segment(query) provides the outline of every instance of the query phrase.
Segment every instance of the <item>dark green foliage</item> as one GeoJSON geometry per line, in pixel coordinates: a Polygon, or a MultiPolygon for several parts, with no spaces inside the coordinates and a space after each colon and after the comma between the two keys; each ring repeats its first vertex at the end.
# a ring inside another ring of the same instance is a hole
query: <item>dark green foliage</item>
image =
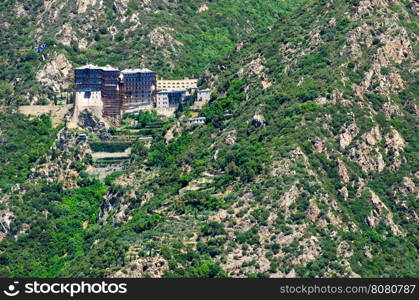
{"type": "Polygon", "coordinates": [[[166,273],[166,277],[171,278],[180,278],[178,277],[185,278],[224,278],[228,276],[222,269],[219,265],[208,259],[204,260],[199,260],[197,259],[192,261],[191,265],[183,269],[175,269],[174,271],[166,273]]]}
{"type": "Polygon", "coordinates": [[[214,210],[221,207],[221,201],[217,198],[213,197],[212,195],[207,192],[203,191],[188,191],[183,195],[179,197],[179,199],[175,203],[175,208],[179,213],[183,213],[189,211],[193,211],[214,210]]]}
{"type": "Polygon", "coordinates": [[[119,142],[93,142],[89,144],[93,152],[108,152],[112,153],[117,152],[124,152],[130,145],[129,143],[119,142]]]}
{"type": "Polygon", "coordinates": [[[260,225],[267,225],[267,220],[269,216],[269,211],[266,209],[256,209],[258,210],[254,210],[251,214],[256,220],[260,225]]]}
{"type": "Polygon", "coordinates": [[[149,230],[165,220],[163,216],[155,214],[148,216],[137,215],[137,216],[130,222],[133,223],[133,230],[138,233],[148,230],[149,230]]]}
{"type": "Polygon", "coordinates": [[[241,244],[247,243],[251,245],[256,245],[260,243],[259,238],[258,231],[257,227],[254,227],[249,230],[244,232],[237,232],[235,233],[237,242],[241,244]]]}
{"type": "Polygon", "coordinates": [[[215,222],[211,222],[206,225],[204,225],[201,229],[201,234],[204,236],[210,236],[225,235],[226,233],[226,232],[222,223],[215,222]]]}
{"type": "Polygon", "coordinates": [[[99,182],[95,182],[85,187],[64,192],[57,186],[39,186],[25,194],[24,199],[27,208],[18,214],[16,224],[31,221],[31,230],[20,238],[18,243],[11,237],[0,243],[0,247],[5,251],[0,256],[0,260],[9,262],[0,266],[0,274],[4,277],[58,277],[69,262],[75,261],[84,254],[89,229],[84,229],[83,224],[96,224],[97,212],[106,188],[99,182]],[[48,218],[43,214],[44,210],[49,212],[48,218]],[[12,269],[7,265],[14,265],[12,269]]]}
{"type": "Polygon", "coordinates": [[[385,96],[378,94],[366,94],[367,100],[371,102],[374,109],[378,111],[381,108],[385,101],[385,96]]]}
{"type": "Polygon", "coordinates": [[[7,191],[14,183],[24,183],[30,170],[35,164],[35,162],[43,156],[49,153],[55,137],[56,129],[51,129],[51,122],[48,116],[44,115],[39,118],[31,120],[21,115],[17,114],[0,113],[0,129],[2,137],[0,141],[0,187],[3,191],[7,191]]]}
{"type": "Polygon", "coordinates": [[[135,118],[138,123],[138,128],[143,128],[157,120],[157,113],[154,111],[146,111],[144,112],[140,112],[137,116],[136,114],[135,118]]]}
{"type": "Polygon", "coordinates": [[[225,242],[227,240],[218,238],[219,239],[211,239],[206,243],[202,241],[198,242],[197,247],[197,251],[201,254],[205,255],[206,254],[213,258],[221,254],[222,252],[222,246],[225,242]]]}
{"type": "Polygon", "coordinates": [[[113,181],[122,175],[123,175],[123,172],[114,172],[111,174],[106,176],[105,180],[104,181],[105,184],[109,186],[111,185],[112,181],[113,181]]]}

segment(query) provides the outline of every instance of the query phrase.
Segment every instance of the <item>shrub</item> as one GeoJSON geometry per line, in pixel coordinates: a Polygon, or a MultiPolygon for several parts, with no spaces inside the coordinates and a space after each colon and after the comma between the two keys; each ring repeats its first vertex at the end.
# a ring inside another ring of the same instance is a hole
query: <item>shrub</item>
{"type": "Polygon", "coordinates": [[[133,230],[138,233],[140,233],[144,231],[149,230],[165,220],[166,219],[162,216],[157,214],[153,214],[153,215],[146,216],[142,215],[135,217],[134,216],[133,225],[133,230]]]}
{"type": "Polygon", "coordinates": [[[235,233],[237,242],[241,244],[247,243],[251,245],[255,245],[260,243],[259,241],[259,237],[257,228],[255,227],[254,227],[249,230],[244,232],[237,232],[235,233]]]}
{"type": "Polygon", "coordinates": [[[189,211],[193,211],[195,210],[200,211],[209,210],[213,210],[221,206],[221,201],[217,198],[213,197],[212,195],[205,191],[189,191],[181,196],[175,204],[175,208],[178,212],[183,213],[189,211]]]}
{"type": "Polygon", "coordinates": [[[208,224],[204,225],[201,229],[201,234],[204,236],[210,236],[225,235],[226,233],[225,229],[223,224],[218,222],[211,222],[208,224]]]}
{"type": "Polygon", "coordinates": [[[127,148],[131,147],[129,143],[119,142],[112,143],[102,142],[93,142],[89,144],[93,152],[107,152],[111,153],[120,152],[124,152],[127,148]]]}

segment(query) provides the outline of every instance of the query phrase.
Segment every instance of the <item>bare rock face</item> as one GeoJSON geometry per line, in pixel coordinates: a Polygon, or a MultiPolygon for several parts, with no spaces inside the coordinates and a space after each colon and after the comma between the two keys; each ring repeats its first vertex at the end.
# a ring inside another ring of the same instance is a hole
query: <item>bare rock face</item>
{"type": "Polygon", "coordinates": [[[264,66],[265,60],[261,58],[256,58],[258,59],[253,60],[248,66],[249,71],[254,74],[259,75],[263,71],[265,67],[264,66]]]}
{"type": "Polygon", "coordinates": [[[342,187],[339,191],[339,194],[343,196],[345,200],[348,200],[349,196],[349,192],[346,186],[342,187]]]}
{"type": "Polygon", "coordinates": [[[172,35],[171,36],[171,32],[175,31],[172,28],[166,27],[158,27],[154,29],[148,34],[148,37],[151,44],[156,48],[166,48],[170,49],[174,52],[175,52],[177,47],[183,45],[182,43],[174,39],[172,35]]]}
{"type": "Polygon", "coordinates": [[[413,58],[413,48],[410,42],[408,34],[406,30],[395,25],[389,28],[387,32],[382,35],[386,38],[383,38],[384,46],[378,50],[377,54],[376,59],[381,66],[387,66],[393,61],[399,64],[408,59],[413,58]]]}
{"type": "Polygon", "coordinates": [[[323,140],[317,137],[313,139],[313,151],[316,153],[325,153],[326,151],[326,147],[323,140]]]}
{"type": "Polygon", "coordinates": [[[390,101],[388,101],[384,103],[382,109],[383,112],[389,120],[393,118],[393,116],[398,116],[403,115],[399,106],[395,104],[390,101]]]}
{"type": "Polygon", "coordinates": [[[128,175],[124,175],[113,181],[114,184],[123,187],[123,191],[115,191],[111,189],[107,191],[100,207],[98,217],[101,222],[105,224],[109,223],[114,226],[118,226],[128,221],[132,218],[130,207],[131,203],[137,202],[143,205],[155,195],[151,192],[147,192],[141,196],[137,197],[136,190],[131,188],[136,178],[132,173],[128,175]]]}
{"type": "Polygon", "coordinates": [[[79,173],[76,171],[69,168],[70,164],[71,164],[71,160],[65,160],[67,161],[62,161],[58,163],[47,163],[39,165],[31,170],[29,177],[29,179],[34,180],[44,179],[48,183],[58,182],[56,181],[62,182],[65,189],[70,189],[78,187],[77,182],[79,178],[79,173]]]}
{"type": "Polygon", "coordinates": [[[128,269],[121,270],[109,277],[116,278],[145,278],[143,277],[159,278],[163,277],[164,271],[169,269],[168,263],[161,255],[156,257],[149,257],[133,261],[129,264],[128,269]]]}
{"type": "Polygon", "coordinates": [[[234,130],[229,132],[228,133],[225,138],[224,140],[225,144],[230,145],[234,145],[236,143],[237,137],[237,132],[238,131],[234,130]]]}
{"type": "Polygon", "coordinates": [[[399,131],[397,131],[393,129],[388,136],[387,134],[385,138],[386,140],[386,146],[394,149],[395,150],[403,150],[403,149],[405,146],[406,145],[404,140],[398,132],[399,131]]]}
{"type": "Polygon", "coordinates": [[[296,185],[293,185],[289,190],[288,192],[284,193],[280,200],[280,205],[285,208],[289,207],[291,204],[295,203],[296,200],[300,194],[300,192],[296,185]]]}
{"type": "Polygon", "coordinates": [[[378,126],[377,126],[373,128],[372,129],[371,131],[366,133],[363,137],[367,144],[373,146],[377,144],[381,141],[382,137],[378,126]]]}
{"type": "Polygon", "coordinates": [[[405,160],[405,158],[401,156],[404,151],[404,147],[406,146],[406,143],[397,130],[393,129],[390,133],[385,136],[386,145],[385,148],[385,152],[388,153],[391,151],[391,162],[389,163],[389,167],[391,170],[395,170],[399,169],[402,164],[405,160]]]}
{"type": "Polygon", "coordinates": [[[379,11],[384,16],[381,19],[365,23],[358,27],[348,33],[349,56],[352,60],[356,61],[360,60],[363,55],[362,48],[378,47],[377,51],[372,57],[372,63],[370,68],[364,73],[364,80],[358,85],[353,83],[352,87],[358,97],[363,98],[363,94],[367,92],[374,92],[386,95],[398,92],[406,87],[406,84],[397,70],[391,67],[393,63],[400,64],[407,60],[414,60],[414,52],[406,29],[398,25],[395,21],[399,17],[390,9],[389,4],[397,4],[399,1],[369,0],[364,0],[359,3],[356,12],[352,18],[355,21],[361,19],[366,15],[379,11]],[[386,30],[377,35],[373,35],[373,33],[381,30],[386,27],[386,30]]]}
{"type": "Polygon", "coordinates": [[[290,152],[288,157],[282,159],[278,161],[274,161],[272,166],[272,170],[270,174],[271,176],[276,177],[274,176],[295,175],[296,172],[291,165],[300,164],[304,165],[308,172],[312,174],[312,170],[310,168],[309,159],[302,150],[298,146],[298,148],[290,152]]]}
{"type": "Polygon", "coordinates": [[[385,166],[384,158],[380,152],[379,144],[383,138],[380,131],[378,125],[362,136],[362,140],[353,148],[349,152],[350,158],[361,166],[364,171],[376,171],[380,172],[384,170],[385,166]]]}
{"type": "MultiPolygon", "coordinates": [[[[251,89],[254,84],[261,85],[263,89],[269,88],[272,84],[271,80],[265,71],[266,67],[265,68],[266,60],[263,56],[256,57],[245,66],[240,69],[237,73],[238,77],[241,78],[245,77],[254,79],[254,82],[247,85],[244,90],[246,94],[248,100],[248,93],[251,89]]],[[[240,43],[237,47],[238,51],[243,47],[240,43]]]]}
{"type": "Polygon", "coordinates": [[[350,180],[348,173],[348,171],[344,162],[340,159],[338,159],[338,169],[339,174],[342,178],[342,181],[346,184],[348,184],[350,180]]]}
{"type": "Polygon", "coordinates": [[[10,210],[6,209],[7,210],[0,211],[0,241],[8,234],[9,234],[11,230],[11,226],[14,215],[10,210]]]}
{"type": "Polygon", "coordinates": [[[56,0],[44,0],[43,6],[44,8],[44,13],[48,15],[49,22],[50,21],[56,21],[61,15],[62,11],[64,7],[67,3],[64,1],[58,4],[56,0]]]}
{"type": "Polygon", "coordinates": [[[27,14],[27,13],[22,3],[20,3],[16,1],[17,2],[14,9],[15,13],[18,17],[21,17],[27,14]]]}
{"type": "Polygon", "coordinates": [[[206,3],[202,4],[198,9],[197,12],[199,13],[204,12],[209,10],[209,8],[207,4],[206,3]]]}
{"type": "Polygon", "coordinates": [[[71,41],[74,39],[75,35],[73,29],[69,23],[67,23],[63,25],[61,31],[57,34],[58,38],[57,38],[59,42],[66,46],[70,46],[71,45],[71,41]]]}
{"type": "Polygon", "coordinates": [[[53,91],[53,92],[58,93],[63,89],[68,88],[68,80],[71,73],[73,67],[64,54],[60,54],[46,64],[42,69],[38,71],[36,75],[36,79],[42,84],[53,91]]]}
{"type": "Polygon", "coordinates": [[[372,259],[373,257],[373,255],[372,255],[370,247],[366,245],[365,247],[364,245],[364,254],[367,258],[372,259]]]}
{"type": "Polygon", "coordinates": [[[264,116],[260,114],[255,114],[251,122],[252,125],[257,128],[261,127],[266,124],[266,122],[264,116]]]}
{"type": "Polygon", "coordinates": [[[376,54],[373,59],[374,59],[375,63],[371,69],[373,72],[379,85],[375,90],[376,91],[386,95],[397,92],[405,88],[407,86],[398,72],[392,70],[385,75],[382,74],[382,69],[390,66],[394,61],[398,64],[414,57],[412,46],[406,30],[395,25],[389,28],[380,38],[381,43],[383,43],[382,47],[378,49],[376,54]]]}
{"type": "Polygon", "coordinates": [[[114,0],[113,7],[114,11],[124,19],[125,22],[125,17],[128,7],[129,0],[114,0]]]}
{"type": "Polygon", "coordinates": [[[376,193],[370,190],[371,196],[371,203],[374,208],[370,215],[366,220],[369,226],[373,227],[377,225],[382,218],[384,221],[390,228],[394,235],[401,236],[405,236],[405,234],[399,227],[399,226],[394,223],[393,216],[392,212],[388,208],[381,200],[376,193]]]}
{"type": "Polygon", "coordinates": [[[408,195],[407,194],[412,192],[417,191],[416,185],[414,181],[411,178],[407,177],[403,177],[402,185],[399,188],[400,193],[404,195],[408,195]]]}
{"type": "Polygon", "coordinates": [[[381,0],[364,0],[359,3],[357,10],[354,16],[355,21],[356,20],[371,12],[371,11],[375,9],[380,10],[386,9],[388,6],[388,2],[396,2],[393,0],[389,1],[381,0]]]}
{"type": "Polygon", "coordinates": [[[261,82],[263,89],[266,89],[272,86],[272,82],[266,80],[262,80],[261,82]]]}
{"type": "Polygon", "coordinates": [[[77,10],[79,14],[84,13],[86,12],[88,7],[91,6],[93,6],[97,4],[97,2],[100,2],[100,7],[102,1],[94,0],[76,0],[77,10]]]}
{"type": "Polygon", "coordinates": [[[351,46],[350,47],[349,52],[349,56],[352,60],[356,60],[361,58],[362,56],[361,44],[365,44],[368,48],[372,45],[373,41],[372,35],[368,32],[367,25],[365,24],[361,26],[356,28],[348,34],[348,38],[347,39],[351,46]]]}
{"type": "Polygon", "coordinates": [[[318,206],[315,202],[314,199],[311,199],[308,211],[308,217],[310,221],[315,222],[316,222],[321,212],[318,206]]]}
{"type": "Polygon", "coordinates": [[[99,220],[103,222],[106,222],[111,212],[114,208],[116,204],[117,198],[118,195],[110,191],[107,191],[106,196],[105,194],[104,200],[101,205],[99,211],[99,220]]]}
{"type": "Polygon", "coordinates": [[[176,131],[178,124],[173,125],[170,129],[169,127],[169,129],[165,134],[165,140],[167,144],[174,140],[174,132],[176,131]]]}
{"type": "Polygon", "coordinates": [[[356,123],[353,123],[343,128],[343,132],[341,133],[339,137],[340,146],[343,150],[344,149],[352,142],[353,138],[354,138],[358,135],[359,131],[358,126],[357,128],[356,123]]]}
{"type": "Polygon", "coordinates": [[[71,43],[73,40],[77,42],[79,50],[85,50],[88,46],[89,45],[88,41],[82,38],[79,38],[70,23],[67,23],[62,26],[61,30],[57,33],[57,40],[61,43],[66,46],[71,46],[71,43]]]}
{"type": "Polygon", "coordinates": [[[319,245],[319,242],[317,237],[313,236],[310,237],[305,239],[299,242],[299,246],[303,249],[303,253],[299,256],[293,260],[293,264],[306,264],[311,261],[314,261],[320,254],[322,249],[319,245]]]}
{"type": "Polygon", "coordinates": [[[78,123],[81,127],[85,128],[99,136],[102,140],[107,140],[110,138],[110,134],[109,134],[105,123],[95,117],[95,115],[87,109],[85,109],[85,110],[81,112],[78,118],[78,123]]]}
{"type": "Polygon", "coordinates": [[[27,179],[33,181],[44,180],[48,183],[61,182],[66,190],[67,189],[76,188],[78,185],[79,174],[72,166],[74,162],[79,162],[83,161],[90,150],[86,143],[80,142],[78,139],[78,134],[69,131],[64,128],[57,134],[55,145],[53,147],[55,154],[46,156],[44,163],[40,163],[31,169],[27,179]]]}
{"type": "Polygon", "coordinates": [[[297,275],[295,269],[293,269],[284,277],[287,278],[297,278],[297,275]]]}
{"type": "Polygon", "coordinates": [[[406,144],[404,140],[397,131],[393,129],[389,134],[383,135],[377,125],[369,131],[364,134],[355,146],[349,150],[349,156],[352,160],[360,165],[364,171],[376,171],[380,172],[384,170],[384,168],[388,168],[392,170],[397,170],[406,159],[402,156],[406,144]],[[386,155],[386,162],[384,159],[383,155],[386,155]]]}

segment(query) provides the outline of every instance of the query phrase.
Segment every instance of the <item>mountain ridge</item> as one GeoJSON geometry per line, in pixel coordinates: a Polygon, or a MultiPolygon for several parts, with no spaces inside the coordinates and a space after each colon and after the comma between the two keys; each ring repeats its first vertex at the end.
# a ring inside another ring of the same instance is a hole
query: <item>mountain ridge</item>
{"type": "Polygon", "coordinates": [[[304,2],[304,0],[290,2],[267,0],[262,6],[257,0],[244,2],[235,0],[221,1],[169,1],[163,0],[141,1],[117,0],[86,1],[38,0],[36,1],[1,1],[0,6],[3,26],[9,30],[2,31],[2,72],[0,76],[2,83],[0,92],[6,100],[6,104],[43,104],[55,98],[61,102],[67,99],[67,93],[71,92],[72,68],[89,63],[95,63],[103,66],[110,64],[121,68],[145,66],[155,69],[159,75],[178,78],[199,76],[206,66],[214,60],[225,55],[242,37],[265,30],[283,14],[304,2]],[[239,13],[245,13],[248,18],[243,18],[239,13]]]}

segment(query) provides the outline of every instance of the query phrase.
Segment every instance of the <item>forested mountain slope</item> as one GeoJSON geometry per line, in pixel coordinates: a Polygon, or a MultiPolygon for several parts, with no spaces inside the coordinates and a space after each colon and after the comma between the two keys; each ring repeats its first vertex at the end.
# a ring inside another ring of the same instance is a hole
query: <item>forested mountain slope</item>
{"type": "Polygon", "coordinates": [[[216,91],[211,102],[201,112],[209,122],[202,127],[182,128],[174,123],[172,139],[165,135],[157,136],[149,148],[141,142],[134,146],[130,168],[122,175],[102,183],[87,177],[83,170],[90,164],[86,145],[75,142],[69,130],[63,130],[64,139],[60,139],[23,185],[4,193],[3,208],[13,212],[8,233],[0,244],[0,274],[4,276],[44,276],[263,277],[418,277],[418,188],[418,112],[417,55],[418,51],[417,4],[411,1],[357,0],[313,0],[275,24],[268,32],[250,38],[206,70],[204,81],[216,91]]]}
{"type": "Polygon", "coordinates": [[[49,101],[65,99],[65,92],[71,91],[72,67],[94,62],[103,66],[109,64],[120,68],[145,66],[154,69],[159,75],[171,78],[199,77],[208,64],[225,55],[247,36],[265,31],[286,12],[305,1],[266,0],[262,2],[254,0],[243,1],[237,0],[210,1],[198,0],[179,1],[157,0],[144,1],[134,0],[78,0],[74,1],[54,0],[1,0],[0,5],[0,26],[4,29],[0,33],[0,96],[3,104],[12,104],[45,103],[49,101]]]}

